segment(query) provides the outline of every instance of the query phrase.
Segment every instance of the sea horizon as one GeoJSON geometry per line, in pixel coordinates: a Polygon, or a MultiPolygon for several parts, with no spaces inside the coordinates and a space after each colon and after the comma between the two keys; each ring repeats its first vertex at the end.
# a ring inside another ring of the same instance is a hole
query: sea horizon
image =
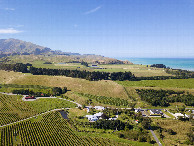
{"type": "Polygon", "coordinates": [[[167,66],[165,67],[169,67],[175,69],[181,69],[185,70],[194,71],[194,58],[165,58],[159,57],[161,58],[141,57],[113,57],[120,60],[127,60],[135,64],[149,65],[156,64],[163,64],[167,66]]]}

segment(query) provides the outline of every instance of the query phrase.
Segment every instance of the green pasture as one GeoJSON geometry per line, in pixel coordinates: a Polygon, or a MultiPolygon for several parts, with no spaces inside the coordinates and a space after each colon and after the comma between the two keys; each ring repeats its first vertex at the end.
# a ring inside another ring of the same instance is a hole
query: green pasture
{"type": "Polygon", "coordinates": [[[153,87],[170,88],[186,88],[193,89],[194,87],[194,79],[169,79],[167,80],[150,80],[134,81],[115,81],[118,83],[124,86],[129,87],[153,87]]]}

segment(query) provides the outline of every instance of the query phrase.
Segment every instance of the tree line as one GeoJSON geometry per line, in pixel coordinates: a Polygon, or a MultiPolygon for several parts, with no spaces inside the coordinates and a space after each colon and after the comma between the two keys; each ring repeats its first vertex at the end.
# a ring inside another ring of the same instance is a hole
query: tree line
{"type": "Polygon", "coordinates": [[[186,76],[182,75],[178,76],[162,76],[144,77],[136,77],[130,72],[112,72],[114,73],[107,72],[103,72],[95,71],[91,72],[84,70],[83,71],[79,70],[58,69],[39,68],[34,67],[28,64],[17,63],[15,64],[8,64],[0,63],[0,69],[2,70],[19,72],[26,73],[30,73],[34,75],[41,75],[60,76],[64,76],[76,78],[80,78],[85,79],[90,81],[107,80],[117,80],[121,81],[128,80],[132,81],[149,80],[157,80],[176,79],[185,79],[190,77],[194,77],[194,75],[192,76],[186,76]]]}
{"type": "Polygon", "coordinates": [[[92,81],[105,80],[121,80],[119,81],[128,80],[135,80],[135,76],[130,72],[116,72],[112,73],[106,72],[91,72],[84,70],[83,71],[79,70],[58,69],[56,69],[38,68],[30,66],[29,69],[27,64],[18,63],[14,64],[5,64],[1,63],[0,65],[0,69],[2,70],[19,72],[26,73],[30,73],[34,75],[42,75],[59,76],[64,76],[76,78],[80,78],[92,81]]]}
{"type": "Polygon", "coordinates": [[[165,107],[170,105],[170,103],[179,102],[181,102],[188,106],[194,106],[194,96],[191,94],[185,94],[185,92],[183,91],[164,90],[145,89],[136,89],[136,90],[139,95],[141,99],[141,100],[145,101],[149,103],[153,106],[161,106],[165,107]]]}
{"type": "Polygon", "coordinates": [[[60,87],[54,87],[50,89],[42,89],[41,91],[37,91],[32,89],[16,89],[12,90],[12,93],[15,94],[27,95],[39,97],[47,97],[52,95],[53,96],[58,96],[62,94],[65,94],[67,91],[67,87],[62,88],[60,87]]]}
{"type": "Polygon", "coordinates": [[[176,77],[192,78],[194,78],[194,72],[192,71],[177,69],[171,69],[167,68],[166,70],[165,68],[166,73],[174,75],[176,75],[176,77]]]}

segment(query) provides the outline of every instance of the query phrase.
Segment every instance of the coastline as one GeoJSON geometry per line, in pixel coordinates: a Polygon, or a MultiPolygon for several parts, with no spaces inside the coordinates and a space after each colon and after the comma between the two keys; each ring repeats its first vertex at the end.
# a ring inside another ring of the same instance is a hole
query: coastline
{"type": "Polygon", "coordinates": [[[149,65],[156,64],[163,64],[167,66],[168,67],[175,69],[180,69],[185,70],[194,71],[194,58],[136,58],[120,57],[115,57],[116,59],[123,60],[127,60],[135,64],[149,65]]]}

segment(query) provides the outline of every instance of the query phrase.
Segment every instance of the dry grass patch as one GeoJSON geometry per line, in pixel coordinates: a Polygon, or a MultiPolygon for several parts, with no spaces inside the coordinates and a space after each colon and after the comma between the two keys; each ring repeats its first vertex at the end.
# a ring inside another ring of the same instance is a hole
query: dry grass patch
{"type": "Polygon", "coordinates": [[[128,99],[128,97],[122,86],[112,81],[90,81],[83,79],[73,78],[61,76],[47,76],[39,75],[41,76],[35,75],[31,76],[24,76],[22,79],[18,78],[19,79],[16,78],[10,82],[8,83],[13,84],[32,85],[40,85],[54,87],[62,87],[66,86],[68,89],[76,92],[85,93],[91,94],[104,96],[111,97],[115,97],[119,98],[128,99]]]}
{"type": "Polygon", "coordinates": [[[10,72],[5,71],[1,70],[0,71],[0,84],[6,84],[12,81],[12,80],[19,79],[20,79],[25,76],[24,74],[17,72],[10,71],[10,72]]]}

